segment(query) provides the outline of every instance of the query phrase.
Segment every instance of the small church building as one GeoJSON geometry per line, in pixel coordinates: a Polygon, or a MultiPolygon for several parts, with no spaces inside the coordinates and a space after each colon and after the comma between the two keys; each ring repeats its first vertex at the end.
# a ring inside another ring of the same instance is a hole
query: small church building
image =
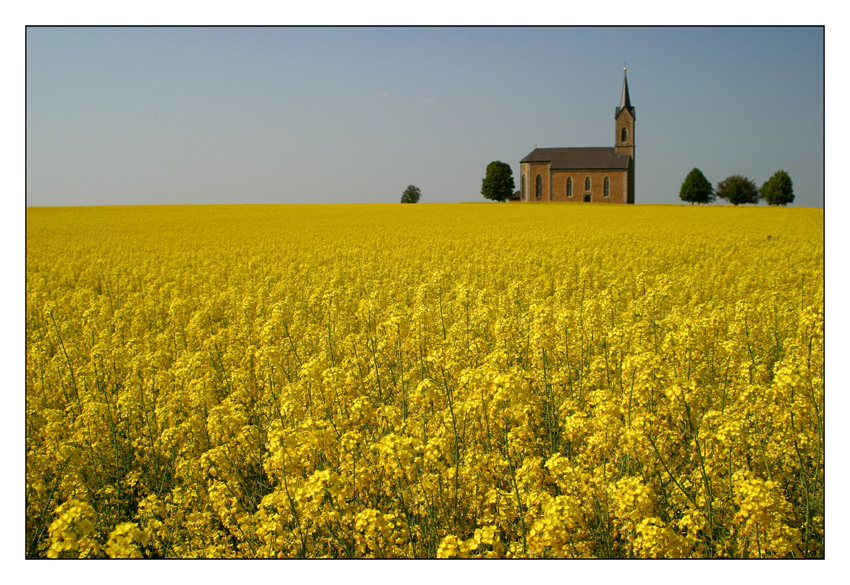
{"type": "Polygon", "coordinates": [[[615,109],[615,147],[584,147],[536,148],[520,161],[521,174],[518,200],[523,202],[556,201],[566,201],[635,204],[635,110],[630,101],[625,67],[620,105],[615,109]]]}

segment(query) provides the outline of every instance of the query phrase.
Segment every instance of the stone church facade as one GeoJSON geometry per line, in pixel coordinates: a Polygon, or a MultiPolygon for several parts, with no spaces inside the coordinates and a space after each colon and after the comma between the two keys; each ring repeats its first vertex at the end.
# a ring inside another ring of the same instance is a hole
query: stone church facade
{"type": "Polygon", "coordinates": [[[566,201],[635,204],[635,108],[631,106],[625,69],[620,105],[615,108],[615,147],[592,147],[536,148],[520,161],[520,189],[515,200],[526,202],[545,201],[566,201]]]}

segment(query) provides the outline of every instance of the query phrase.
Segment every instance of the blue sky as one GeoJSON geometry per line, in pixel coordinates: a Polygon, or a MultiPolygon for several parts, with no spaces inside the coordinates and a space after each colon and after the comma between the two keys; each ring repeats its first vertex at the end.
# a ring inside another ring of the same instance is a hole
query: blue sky
{"type": "Polygon", "coordinates": [[[500,160],[511,164],[518,185],[519,161],[535,147],[614,145],[614,107],[618,105],[626,60],[632,105],[636,108],[636,197],[638,203],[679,203],[678,190],[688,171],[697,166],[714,185],[731,174],[743,174],[760,185],[781,168],[795,181],[796,205],[824,206],[824,28],[569,27],[406,28],[28,28],[26,33],[26,173],[28,206],[199,203],[330,203],[397,202],[409,183],[421,188],[423,202],[483,201],[480,185],[488,162],[500,160]]]}

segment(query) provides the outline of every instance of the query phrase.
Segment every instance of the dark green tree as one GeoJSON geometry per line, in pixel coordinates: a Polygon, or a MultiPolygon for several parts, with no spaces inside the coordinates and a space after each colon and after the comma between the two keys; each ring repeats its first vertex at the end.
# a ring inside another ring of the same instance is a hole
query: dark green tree
{"type": "Polygon", "coordinates": [[[413,185],[409,185],[405,190],[401,198],[401,203],[417,203],[421,197],[421,192],[419,188],[413,185]]]}
{"type": "Polygon", "coordinates": [[[794,201],[793,183],[789,175],[783,170],[779,170],[767,181],[764,184],[761,189],[761,197],[770,205],[780,205],[784,206],[794,201]]]}
{"type": "Polygon", "coordinates": [[[488,164],[485,177],[482,181],[482,188],[481,193],[485,198],[497,201],[507,201],[514,191],[515,185],[510,165],[500,161],[494,161],[488,164]]]}
{"type": "Polygon", "coordinates": [[[728,177],[719,183],[715,192],[717,197],[723,199],[727,200],[734,205],[745,204],[753,204],[757,203],[760,197],[758,189],[752,180],[737,174],[728,177]]]}
{"type": "Polygon", "coordinates": [[[703,203],[711,203],[714,199],[714,191],[711,184],[699,169],[695,168],[690,171],[682,185],[680,191],[680,199],[687,202],[702,204],[703,203]]]}

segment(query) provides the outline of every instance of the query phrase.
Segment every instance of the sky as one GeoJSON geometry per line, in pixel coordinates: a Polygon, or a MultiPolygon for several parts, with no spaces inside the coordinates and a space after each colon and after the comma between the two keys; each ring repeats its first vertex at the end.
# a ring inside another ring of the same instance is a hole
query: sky
{"type": "Polygon", "coordinates": [[[805,27],[31,27],[26,28],[26,206],[255,203],[397,203],[408,184],[420,187],[423,202],[485,201],[480,192],[487,164],[496,159],[510,164],[519,186],[519,161],[536,147],[614,146],[614,108],[619,104],[625,63],[632,105],[636,108],[636,203],[681,203],[678,190],[691,168],[699,168],[713,185],[733,174],[745,175],[759,186],[780,168],[792,176],[797,206],[824,207],[824,27],[805,27]]]}

